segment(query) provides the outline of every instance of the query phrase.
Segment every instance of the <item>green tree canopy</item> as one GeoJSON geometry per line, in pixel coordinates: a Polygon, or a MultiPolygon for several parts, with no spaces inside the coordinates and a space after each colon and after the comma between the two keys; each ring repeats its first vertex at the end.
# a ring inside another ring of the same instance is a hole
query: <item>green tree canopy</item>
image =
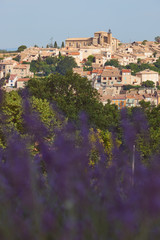
{"type": "Polygon", "coordinates": [[[95,57],[93,55],[89,55],[87,59],[88,59],[88,61],[92,63],[95,62],[95,57]]]}
{"type": "Polygon", "coordinates": [[[39,98],[46,99],[50,101],[54,101],[57,105],[69,119],[75,120],[78,119],[78,114],[82,111],[86,112],[88,116],[91,123],[98,128],[103,130],[113,128],[119,129],[119,111],[116,105],[107,104],[104,106],[99,100],[99,95],[96,89],[93,88],[90,81],[86,78],[74,73],[69,72],[65,75],[58,74],[52,74],[47,77],[43,78],[38,78],[32,79],[27,83],[27,87],[31,95],[39,98]]]}
{"type": "Polygon", "coordinates": [[[56,71],[57,72],[61,74],[64,75],[68,72],[66,71],[70,71],[75,67],[77,67],[77,65],[73,57],[64,56],[66,57],[61,58],[63,57],[60,58],[58,64],[57,62],[56,71]]]}
{"type": "Polygon", "coordinates": [[[142,45],[146,45],[147,40],[143,40],[142,45]]]}
{"type": "Polygon", "coordinates": [[[18,62],[20,62],[21,58],[20,54],[19,56],[18,54],[17,56],[12,59],[18,62]]]}
{"type": "Polygon", "coordinates": [[[19,46],[17,51],[20,52],[24,51],[27,47],[26,45],[22,45],[20,46],[19,46]]]}
{"type": "Polygon", "coordinates": [[[155,87],[155,83],[152,81],[148,80],[144,82],[143,81],[141,85],[145,87],[150,87],[151,88],[155,87]]]}
{"type": "Polygon", "coordinates": [[[55,40],[54,44],[54,48],[58,48],[57,42],[55,40]]]}
{"type": "Polygon", "coordinates": [[[64,42],[62,42],[61,47],[62,48],[64,48],[64,42]]]}
{"type": "Polygon", "coordinates": [[[156,36],[158,37],[155,37],[155,41],[159,43],[160,43],[160,36],[156,36]]]}
{"type": "Polygon", "coordinates": [[[111,59],[111,60],[106,62],[105,65],[105,66],[109,66],[120,67],[120,65],[117,59],[111,59]]]}

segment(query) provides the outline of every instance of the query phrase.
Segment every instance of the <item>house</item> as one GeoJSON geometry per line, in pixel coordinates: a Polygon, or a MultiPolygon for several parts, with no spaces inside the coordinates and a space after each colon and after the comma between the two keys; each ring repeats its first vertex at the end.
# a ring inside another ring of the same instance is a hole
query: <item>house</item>
{"type": "Polygon", "coordinates": [[[12,87],[10,88],[16,87],[16,83],[18,79],[18,76],[15,74],[11,74],[9,78],[6,83],[6,87],[12,87]]]}
{"type": "Polygon", "coordinates": [[[135,75],[141,79],[141,83],[146,81],[149,80],[154,82],[156,86],[159,80],[159,76],[158,72],[153,71],[149,69],[145,69],[147,70],[144,70],[140,72],[136,73],[137,74],[135,75]]]}
{"type": "Polygon", "coordinates": [[[31,79],[29,78],[19,78],[17,81],[16,87],[19,88],[24,88],[26,83],[31,79]]]}
{"type": "Polygon", "coordinates": [[[0,78],[4,78],[8,75],[6,74],[15,74],[13,70],[14,66],[18,63],[16,61],[12,60],[7,60],[3,59],[5,60],[0,61],[0,72],[1,72],[0,76],[1,74],[0,78]]]}
{"type": "Polygon", "coordinates": [[[20,78],[29,77],[33,77],[33,73],[31,72],[30,71],[30,64],[18,64],[14,66],[12,72],[12,73],[17,75],[19,79],[20,78]]]}

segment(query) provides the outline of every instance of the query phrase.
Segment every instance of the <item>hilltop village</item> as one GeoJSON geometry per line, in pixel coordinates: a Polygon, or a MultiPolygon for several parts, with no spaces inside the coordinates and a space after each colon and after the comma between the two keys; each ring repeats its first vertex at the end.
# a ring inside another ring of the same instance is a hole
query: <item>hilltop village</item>
{"type": "Polygon", "coordinates": [[[160,78],[159,74],[160,68],[156,72],[154,68],[155,64],[160,58],[160,44],[157,42],[144,40],[142,42],[122,43],[112,35],[111,29],[107,32],[102,31],[94,33],[94,37],[82,38],[69,38],[65,40],[65,45],[60,48],[51,46],[47,46],[46,48],[41,48],[37,46],[23,49],[23,51],[5,56],[4,55],[0,56],[0,79],[5,79],[3,87],[7,91],[19,89],[24,87],[26,82],[28,82],[35,74],[30,67],[31,63],[39,59],[44,60],[50,57],[57,57],[61,56],[72,57],[75,61],[77,66],[73,68],[73,72],[79,74],[84,77],[87,77],[89,81],[91,81],[93,87],[97,89],[100,94],[101,101],[105,104],[109,101],[117,105],[120,109],[126,106],[128,107],[133,106],[139,106],[140,100],[149,101],[154,105],[158,105],[160,102],[160,92],[159,88],[160,78]],[[153,66],[153,68],[146,68],[138,72],[134,72],[131,68],[127,67],[132,64],[137,64],[145,66],[153,66]]]}

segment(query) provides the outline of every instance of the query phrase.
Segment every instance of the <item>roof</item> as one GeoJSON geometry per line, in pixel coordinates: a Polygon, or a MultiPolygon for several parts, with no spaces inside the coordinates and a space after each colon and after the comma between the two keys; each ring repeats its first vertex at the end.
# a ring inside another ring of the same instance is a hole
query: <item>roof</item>
{"type": "Polygon", "coordinates": [[[92,73],[95,73],[102,74],[103,70],[97,69],[93,70],[92,69],[92,73]]]}
{"type": "Polygon", "coordinates": [[[120,72],[119,70],[115,69],[109,70],[108,68],[107,70],[105,69],[102,74],[102,77],[121,77],[120,72]]]}
{"type": "Polygon", "coordinates": [[[151,69],[146,69],[137,73],[136,72],[136,76],[138,74],[158,74],[158,72],[150,70],[151,69]]]}
{"type": "Polygon", "coordinates": [[[65,40],[67,41],[83,41],[93,39],[90,37],[86,38],[69,38],[65,40]]]}
{"type": "Polygon", "coordinates": [[[20,64],[15,66],[14,65],[14,69],[26,69],[27,67],[28,66],[24,64],[20,64]]]}
{"type": "Polygon", "coordinates": [[[126,95],[124,94],[118,94],[120,95],[113,96],[113,100],[125,100],[126,99],[126,95]]]}
{"type": "Polygon", "coordinates": [[[115,68],[116,67],[110,66],[106,66],[103,68],[107,69],[111,69],[111,70],[115,68]]]}
{"type": "Polygon", "coordinates": [[[99,32],[95,32],[95,34],[98,33],[108,33],[104,31],[97,31],[99,32]]]}
{"type": "Polygon", "coordinates": [[[18,76],[16,74],[11,74],[9,80],[13,80],[18,76]]]}
{"type": "Polygon", "coordinates": [[[127,73],[131,73],[131,70],[129,69],[122,69],[122,72],[127,73]]]}
{"type": "Polygon", "coordinates": [[[11,60],[2,60],[1,62],[0,60],[0,64],[5,65],[12,65],[17,63],[17,61],[11,60]]]}
{"type": "Polygon", "coordinates": [[[78,52],[69,52],[68,55],[80,55],[80,53],[78,52]]]}
{"type": "Polygon", "coordinates": [[[16,81],[21,82],[27,82],[31,79],[29,78],[20,78],[16,81]]]}

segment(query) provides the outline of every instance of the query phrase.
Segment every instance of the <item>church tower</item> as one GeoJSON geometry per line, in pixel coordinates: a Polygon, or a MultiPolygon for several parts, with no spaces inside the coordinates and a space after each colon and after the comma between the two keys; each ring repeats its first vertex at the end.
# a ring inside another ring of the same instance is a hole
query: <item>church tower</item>
{"type": "Polygon", "coordinates": [[[109,29],[108,34],[108,44],[112,45],[112,34],[111,29],[109,29]]]}

